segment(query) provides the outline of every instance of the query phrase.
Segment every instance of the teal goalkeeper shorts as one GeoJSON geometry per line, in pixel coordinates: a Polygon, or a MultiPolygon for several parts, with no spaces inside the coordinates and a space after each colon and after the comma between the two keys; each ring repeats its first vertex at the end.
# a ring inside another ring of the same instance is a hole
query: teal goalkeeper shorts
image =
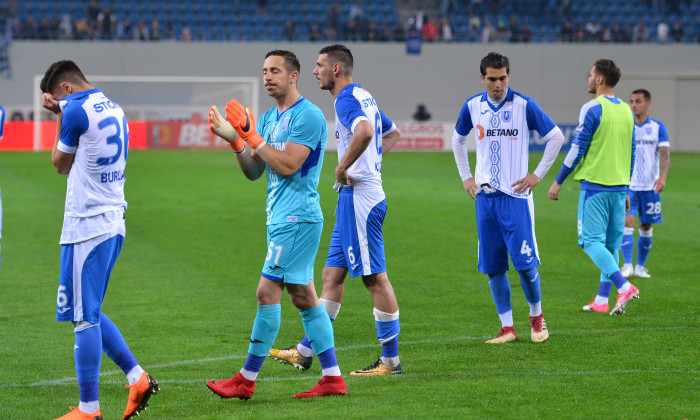
{"type": "Polygon", "coordinates": [[[578,245],[582,247],[595,242],[601,243],[610,250],[620,250],[624,229],[626,197],[626,191],[599,191],[581,190],[579,198],[578,213],[578,245]]]}
{"type": "Polygon", "coordinates": [[[319,245],[323,227],[323,223],[281,223],[267,226],[267,234],[268,248],[265,262],[262,271],[262,277],[273,281],[291,284],[298,284],[307,285],[309,280],[313,280],[314,264],[319,245]]]}

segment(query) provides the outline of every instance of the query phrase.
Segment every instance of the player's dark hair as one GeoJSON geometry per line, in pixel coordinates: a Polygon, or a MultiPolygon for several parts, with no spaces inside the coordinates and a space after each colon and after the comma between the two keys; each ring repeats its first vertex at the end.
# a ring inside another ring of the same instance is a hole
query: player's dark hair
{"type": "Polygon", "coordinates": [[[504,68],[506,69],[506,74],[509,74],[509,61],[507,57],[499,53],[491,52],[481,60],[480,67],[480,71],[482,76],[486,76],[486,69],[489,68],[499,69],[504,68]]]}
{"type": "Polygon", "coordinates": [[[61,60],[50,65],[40,83],[40,89],[45,93],[50,92],[63,81],[67,81],[73,83],[89,83],[76,63],[70,60],[61,60]]]}
{"type": "Polygon", "coordinates": [[[301,67],[298,59],[294,53],[290,51],[284,50],[272,50],[266,54],[265,58],[272,56],[278,56],[283,57],[285,61],[285,65],[289,73],[295,71],[300,72],[301,67]]]}
{"type": "Polygon", "coordinates": [[[351,51],[346,46],[339,44],[333,44],[320,49],[319,54],[327,54],[330,64],[340,63],[343,69],[345,77],[352,75],[352,71],[354,64],[354,60],[351,51]]]}
{"type": "Polygon", "coordinates": [[[651,95],[649,91],[645,89],[637,89],[633,91],[632,90],[631,94],[642,94],[647,102],[651,101],[651,95]]]}
{"type": "Polygon", "coordinates": [[[603,76],[605,81],[606,86],[613,87],[617,84],[621,77],[621,71],[614,61],[609,59],[598,59],[594,64],[594,70],[595,74],[603,76]]]}

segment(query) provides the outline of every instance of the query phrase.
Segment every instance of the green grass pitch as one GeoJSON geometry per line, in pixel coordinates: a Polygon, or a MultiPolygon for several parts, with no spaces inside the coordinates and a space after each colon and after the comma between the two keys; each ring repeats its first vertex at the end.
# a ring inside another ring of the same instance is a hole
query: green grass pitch
{"type": "MultiPolygon", "coordinates": [[[[263,366],[254,397],[250,401],[220,400],[205,387],[206,380],[227,378],[242,367],[256,310],[255,292],[265,254],[265,181],[249,182],[241,175],[232,153],[221,151],[132,151],[127,168],[127,238],[102,309],[118,325],[141,365],[160,381],[162,389],[141,417],[146,419],[419,418],[642,418],[679,419],[700,417],[700,287],[697,280],[700,269],[700,155],[673,154],[667,190],[662,194],[664,223],[654,229],[654,245],[647,266],[653,278],[633,280],[642,293],[621,318],[580,311],[597,293],[599,271],[576,244],[577,183],[569,179],[556,203],[545,196],[563,158],[562,154],[535,192],[537,236],[541,261],[543,307],[550,333],[547,344],[530,343],[527,306],[516,272],[509,270],[516,330],[521,341],[496,347],[483,344],[501,328],[485,276],[476,271],[477,237],[473,202],[462,188],[451,153],[391,153],[385,157],[383,173],[388,209],[384,230],[389,277],[395,288],[401,311],[400,355],[405,374],[396,377],[346,378],[349,396],[296,401],[291,396],[314,385],[321,376],[318,361],[305,373],[269,360],[263,366]]],[[[70,324],[54,322],[60,252],[58,244],[65,196],[65,177],[54,173],[48,153],[4,153],[0,155],[0,183],[4,216],[0,289],[0,417],[12,419],[49,419],[63,414],[79,400],[73,360],[73,334],[70,324]]],[[[370,300],[359,279],[348,279],[343,306],[334,327],[338,359],[343,373],[372,364],[380,354],[370,300]]],[[[128,394],[122,372],[104,355],[100,396],[104,419],[121,418],[128,394]]],[[[334,218],[336,194],[332,189],[336,154],[327,152],[319,188],[326,221],[316,264],[318,287],[334,218]]],[[[275,346],[291,346],[304,335],[300,317],[284,294],[282,324],[275,346]]],[[[541,155],[534,154],[530,163],[533,169],[541,155]]]]}

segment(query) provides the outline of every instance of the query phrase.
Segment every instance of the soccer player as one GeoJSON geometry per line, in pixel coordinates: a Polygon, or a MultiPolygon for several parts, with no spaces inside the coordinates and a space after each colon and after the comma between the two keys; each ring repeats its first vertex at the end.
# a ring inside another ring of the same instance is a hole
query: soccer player
{"type": "Polygon", "coordinates": [[[454,155],[464,188],[476,203],[477,230],[479,239],[478,270],[487,275],[495,304],[502,326],[497,336],[485,343],[496,344],[517,341],[512,312],[510,284],[507,275],[509,254],[518,273],[530,310],[531,341],[538,343],[546,342],[549,335],[542,311],[539,273],[537,267],[540,263],[534,228],[534,207],[532,192],[551,167],[563,143],[563,133],[534,100],[509,88],[509,59],[499,53],[491,52],[480,61],[481,80],[487,90],[470,98],[463,104],[452,138],[454,155]],[[547,143],[541,161],[532,173],[528,172],[529,133],[535,129],[547,143]],[[466,138],[473,127],[476,131],[476,176],[472,175],[467,158],[466,138]]]}
{"type": "Polygon", "coordinates": [[[636,149],[635,164],[628,193],[631,207],[625,217],[625,225],[622,246],[622,253],[624,262],[621,272],[625,278],[630,278],[632,275],[645,278],[651,277],[645,266],[652,244],[653,224],[662,223],[660,192],[664,190],[670,163],[670,146],[667,129],[663,123],[650,117],[647,111],[651,105],[651,95],[646,89],[637,89],[630,94],[630,105],[635,118],[635,129],[636,149]],[[639,213],[639,235],[637,243],[637,265],[633,268],[634,239],[633,235],[635,218],[639,213]]]}
{"type": "Polygon", "coordinates": [[[629,105],[614,96],[613,89],[621,77],[621,71],[614,61],[607,59],[598,59],[590,70],[588,80],[588,91],[596,97],[582,106],[579,116],[579,123],[571,147],[555,180],[551,186],[548,195],[550,199],[557,200],[563,181],[576,169],[574,179],[581,182],[578,209],[578,244],[601,271],[600,287],[597,295],[591,303],[583,307],[583,311],[605,312],[609,311],[608,298],[613,283],[618,290],[617,302],[610,315],[624,314],[627,304],[639,296],[639,289],[626,280],[618,268],[619,252],[623,235],[625,213],[629,208],[629,198],[626,198],[635,157],[634,118],[629,105]]]}
{"type": "Polygon", "coordinates": [[[278,333],[281,319],[281,294],[286,287],[293,304],[299,309],[304,327],[321,362],[323,378],[314,387],[293,397],[304,398],[331,395],[346,395],[347,389],[336,360],[332,324],[313,287],[313,268],[322,232],[323,220],[317,188],[328,135],[326,122],[321,110],[301,95],[297,88],[300,66],[298,59],[291,51],[275,50],[267,53],[262,69],[264,86],[269,96],[275,99],[276,105],[262,115],[256,126],[253,114],[234,99],[226,105],[226,119],[222,118],[214,105],[209,113],[211,131],[228,141],[236,154],[237,162],[248,179],[255,180],[267,172],[267,241],[269,245],[257,291],[258,310],[253,326],[247,360],[243,368],[232,379],[208,382],[206,386],[223,398],[249,399],[253,395],[259,371],[278,333]],[[252,151],[246,154],[244,140],[252,151]]]}
{"type": "MultiPolygon", "coordinates": [[[[337,141],[339,163],[335,170],[336,189],[339,193],[335,222],[328,254],[322,276],[323,285],[321,299],[332,321],[337,317],[341,306],[346,276],[361,277],[374,303],[374,315],[378,339],[382,345],[382,354],[375,363],[349,374],[353,376],[379,376],[400,374],[402,370],[398,349],[398,336],[400,331],[398,303],[392,286],[387,276],[382,229],[387,207],[381,179],[382,155],[392,149],[401,136],[394,123],[381,112],[373,96],[359,85],[353,83],[352,74],[354,63],[351,51],[345,46],[336,44],[321,48],[314,72],[322,90],[328,90],[335,98],[335,137],[337,141]]],[[[309,343],[311,337],[305,337],[298,345],[283,349],[271,349],[270,356],[282,362],[291,364],[301,370],[311,367],[313,353],[318,354],[309,343]]]]}
{"type": "Polygon", "coordinates": [[[59,419],[70,420],[86,419],[93,420],[102,418],[98,396],[100,365],[103,350],[126,374],[130,391],[123,419],[132,418],[145,408],[151,396],[157,393],[159,386],[155,379],[141,368],[115,324],[100,310],[113,268],[120,253],[125,236],[124,214],[127,206],[124,196],[125,168],[127,157],[129,132],[125,115],[121,107],[106,97],[100,90],[89,83],[77,65],[68,59],[54,63],[48,68],[40,84],[43,93],[42,106],[57,115],[57,131],[51,159],[58,173],[68,175],[64,219],[61,237],[61,261],[56,313],[57,321],[72,321],[75,334],[74,353],[81,403],[59,419]]]}

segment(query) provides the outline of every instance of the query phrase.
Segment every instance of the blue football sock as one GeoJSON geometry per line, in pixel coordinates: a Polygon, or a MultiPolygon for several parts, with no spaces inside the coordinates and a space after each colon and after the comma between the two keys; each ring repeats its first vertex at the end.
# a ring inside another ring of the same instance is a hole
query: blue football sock
{"type": "Polygon", "coordinates": [[[102,342],[102,349],[113,362],[118,365],[125,374],[128,374],[138,363],[133,355],[116,325],[104,314],[100,313],[100,327],[102,342]]]}
{"type": "Polygon", "coordinates": [[[325,369],[333,368],[338,366],[335,349],[336,348],[332,347],[317,355],[323,371],[325,369]]]}
{"type": "Polygon", "coordinates": [[[527,302],[531,304],[535,304],[541,301],[540,281],[540,277],[537,268],[531,268],[531,269],[518,272],[520,276],[521,285],[524,291],[527,302]]]}
{"type": "Polygon", "coordinates": [[[625,234],[622,241],[622,250],[623,260],[625,264],[632,264],[633,260],[634,243],[633,228],[625,228],[625,234]],[[628,234],[627,229],[631,230],[628,234]]]}
{"type": "Polygon", "coordinates": [[[323,305],[319,305],[315,307],[300,313],[310,346],[313,350],[315,354],[319,355],[330,348],[334,347],[334,343],[333,328],[329,317],[323,305]]]}
{"type": "Polygon", "coordinates": [[[76,371],[79,385],[80,397],[80,401],[85,402],[99,401],[99,375],[102,351],[101,334],[99,326],[94,326],[75,333],[75,347],[74,352],[76,371]]]}
{"type": "Polygon", "coordinates": [[[646,231],[641,231],[640,229],[640,234],[638,238],[637,245],[637,265],[645,266],[647,260],[649,255],[650,250],[652,246],[652,230],[646,231]]]}
{"type": "Polygon", "coordinates": [[[249,353],[245,364],[243,368],[250,372],[258,373],[260,370],[263,363],[265,359],[265,356],[259,357],[261,356],[256,356],[250,353],[249,353]]]}
{"type": "Polygon", "coordinates": [[[248,353],[258,357],[266,357],[275,340],[280,328],[281,318],[281,304],[274,304],[272,305],[258,305],[258,308],[251,335],[248,353]]]}
{"type": "Polygon", "coordinates": [[[599,289],[597,295],[604,298],[608,298],[612,287],[612,282],[608,277],[601,274],[601,279],[599,289]]]}
{"type": "Polygon", "coordinates": [[[494,274],[489,274],[489,283],[497,311],[498,314],[502,314],[512,310],[511,303],[511,291],[509,282],[505,272],[494,274]]]}

